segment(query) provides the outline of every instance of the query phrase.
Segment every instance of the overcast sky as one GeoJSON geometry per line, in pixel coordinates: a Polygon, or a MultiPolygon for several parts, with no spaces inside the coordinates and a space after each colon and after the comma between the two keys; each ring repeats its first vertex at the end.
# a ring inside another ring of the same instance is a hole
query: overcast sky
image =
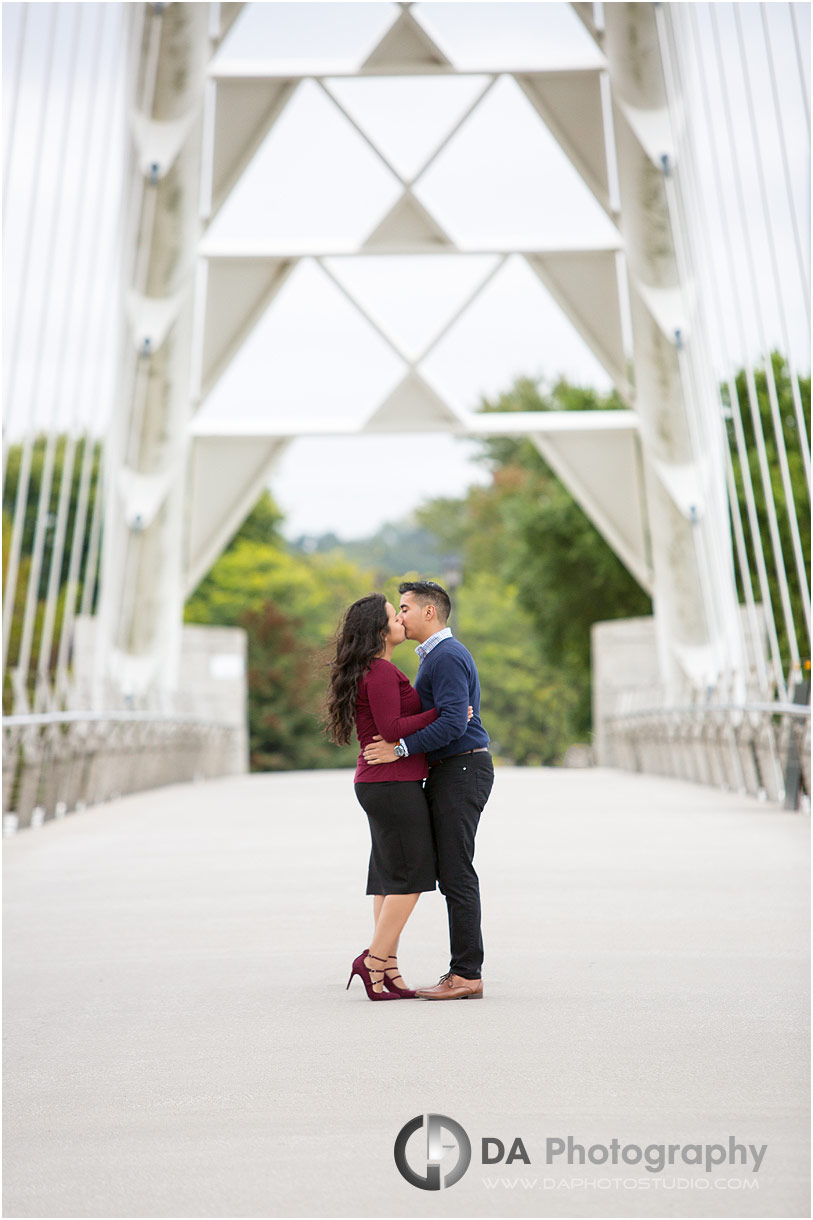
{"type": "MultiPolygon", "coordinates": [[[[9,425],[16,436],[30,422],[101,420],[110,403],[116,316],[110,301],[117,238],[115,205],[122,146],[120,5],[60,4],[54,28],[52,5],[28,5],[27,36],[18,74],[22,4],[3,5],[5,125],[15,124],[6,234],[6,388],[14,381],[9,425]],[[41,136],[46,66],[52,83],[41,136]],[[81,204],[84,181],[92,182],[93,208],[81,204]],[[33,208],[37,148],[45,151],[33,208]],[[28,265],[23,316],[8,303],[19,300],[28,265]],[[60,152],[66,149],[60,195],[60,152]]],[[[418,197],[463,246],[588,246],[613,241],[613,228],[515,83],[503,76],[415,188],[418,197]]],[[[313,260],[303,260],[202,408],[207,416],[365,418],[401,377],[404,364],[313,260]]],[[[362,241],[398,196],[398,181],[314,81],[303,82],[212,227],[209,238],[324,239],[324,244],[362,241]]],[[[295,440],[271,479],[292,536],[332,529],[350,538],[406,513],[428,495],[457,494],[482,473],[469,464],[470,444],[445,437],[295,440]],[[351,493],[363,467],[365,496],[351,493]]],[[[422,365],[422,372],[441,394],[465,409],[509,386],[515,376],[569,377],[606,391],[610,380],[521,259],[512,258],[422,365]]],[[[428,4],[413,9],[452,60],[468,70],[596,64],[596,48],[567,3],[428,4]]],[[[220,58],[273,60],[278,71],[302,70],[312,58],[323,72],[350,70],[364,58],[395,16],[394,4],[249,4],[218,53],[220,58]]],[[[428,341],[472,286],[493,268],[492,257],[335,260],[330,267],[414,354],[428,341]]],[[[328,86],[401,171],[414,174],[485,79],[333,80],[328,86]]],[[[795,254],[757,4],[738,5],[745,30],[778,250],[783,267],[794,267],[795,254]]],[[[797,207],[808,233],[809,160],[788,5],[767,6],[773,51],[780,66],[780,101],[797,207]]],[[[787,284],[787,313],[799,364],[810,367],[798,280],[787,284]]],[[[720,4],[715,12],[729,56],[729,88],[738,96],[732,5],[720,4]]],[[[747,161],[751,135],[743,131],[744,187],[755,207],[758,166],[747,161]]],[[[706,5],[697,5],[709,76],[715,74],[706,5]]],[[[804,49],[808,48],[809,6],[796,5],[804,49]]],[[[765,295],[771,341],[781,344],[777,316],[765,295]]],[[[767,256],[757,224],[750,238],[762,266],[767,256]]],[[[708,172],[712,148],[699,148],[700,172],[708,172]]]]}

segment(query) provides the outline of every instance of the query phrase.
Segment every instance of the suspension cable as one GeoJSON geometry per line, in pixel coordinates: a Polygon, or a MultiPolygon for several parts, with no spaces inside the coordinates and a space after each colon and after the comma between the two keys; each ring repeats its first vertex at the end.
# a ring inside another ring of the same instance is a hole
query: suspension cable
{"type": "MultiPolygon", "coordinates": [[[[753,367],[746,354],[746,379],[750,409],[773,554],[774,563],[788,638],[793,670],[798,671],[801,662],[786,572],[785,560],[779,530],[753,367]]],[[[733,153],[732,159],[735,193],[746,250],[745,262],[748,273],[760,344],[765,351],[764,327],[759,299],[759,288],[750,245],[746,206],[736,150],[734,127],[723,64],[723,59],[716,14],[712,5],[710,17],[728,139],[733,153]]],[[[765,361],[766,383],[770,397],[772,385],[775,394],[772,365],[769,352],[765,361]]]]}
{"type": "MultiPolygon", "coordinates": [[[[807,572],[800,536],[796,504],[791,481],[773,364],[767,343],[762,310],[757,296],[757,313],[765,359],[768,394],[793,551],[806,625],[809,640],[811,635],[811,606],[807,572]]],[[[792,384],[796,381],[782,296],[782,283],[777,257],[769,206],[766,193],[764,172],[758,173],[759,191],[775,286],[780,323],[792,384]]],[[[761,151],[753,105],[753,99],[738,5],[734,5],[734,15],[745,83],[746,102],[755,154],[759,157],[761,151]]],[[[752,276],[753,290],[757,293],[755,272],[752,276]]]]}
{"type": "Polygon", "coordinates": [[[765,5],[763,1],[760,5],[763,33],[766,46],[766,60],[769,72],[774,112],[779,139],[785,183],[792,223],[802,290],[808,321],[810,320],[810,290],[809,283],[810,273],[803,247],[790,171],[785,125],[781,119],[781,110],[773,51],[765,5]]]}
{"type": "MultiPolygon", "coordinates": [[[[16,67],[10,102],[7,108],[9,116],[4,155],[2,217],[5,230],[6,206],[11,195],[13,152],[16,130],[16,120],[21,90],[21,77],[24,48],[30,4],[23,4],[17,53],[16,67]]],[[[2,422],[2,445],[0,483],[4,489],[5,483],[9,445],[7,412],[4,410],[2,422]]]]}
{"type": "Polygon", "coordinates": [[[21,290],[14,317],[15,326],[10,344],[9,376],[6,386],[5,400],[7,417],[11,418],[19,366],[20,332],[27,301],[27,293],[30,282],[29,268],[34,229],[35,214],[40,196],[39,187],[41,171],[44,160],[42,152],[46,120],[50,99],[53,77],[53,61],[56,39],[57,5],[48,5],[50,19],[48,45],[46,56],[45,80],[36,136],[34,142],[34,173],[30,192],[31,206],[26,209],[23,242],[23,256],[21,266],[21,290]]]}
{"type": "MultiPolygon", "coordinates": [[[[82,345],[73,385],[73,393],[66,427],[67,441],[63,455],[59,497],[53,541],[37,670],[37,684],[35,694],[35,711],[49,702],[49,678],[51,646],[61,582],[65,542],[72,489],[75,457],[78,440],[78,408],[89,359],[90,344],[87,337],[82,345]]],[[[115,108],[108,96],[101,107],[97,103],[100,79],[101,52],[108,15],[115,10],[106,5],[97,16],[97,42],[85,135],[82,145],[88,165],[93,144],[91,128],[98,114],[100,118],[101,141],[98,145],[97,160],[103,161],[110,146],[115,108]]],[[[104,214],[107,209],[105,192],[97,187],[93,212],[86,200],[80,210],[87,219],[91,250],[87,270],[87,284],[97,286],[96,298],[104,293],[104,284],[98,273],[99,254],[103,244],[104,214]]],[[[63,325],[61,355],[64,360],[72,310],[66,310],[63,325]]],[[[81,244],[78,231],[74,236],[74,251],[78,251],[81,244]]],[[[93,317],[92,301],[86,305],[86,315],[93,317]]],[[[70,281],[75,275],[75,255],[70,281]]]]}
{"type": "MultiPolygon", "coordinates": [[[[82,194],[77,199],[73,233],[69,237],[69,267],[66,279],[68,288],[61,318],[62,337],[56,365],[57,374],[46,426],[46,440],[40,482],[35,529],[25,603],[21,641],[17,664],[18,694],[27,688],[28,673],[35,632],[41,572],[47,529],[51,524],[50,502],[58,437],[57,421],[59,402],[59,388],[63,381],[68,330],[76,311],[79,281],[76,270],[82,212],[82,194]],[[67,307],[70,300],[73,308],[67,307]]],[[[61,206],[65,197],[65,174],[77,75],[77,53],[80,32],[85,14],[80,6],[74,17],[73,39],[68,59],[70,65],[69,84],[62,112],[63,122],[58,144],[58,162],[45,268],[46,277],[54,266],[60,223],[61,206]]],[[[44,291],[35,348],[40,357],[37,361],[31,395],[30,413],[36,418],[40,375],[45,362],[42,358],[46,343],[46,329],[56,294],[44,291]]],[[[97,37],[93,67],[94,86],[98,76],[98,62],[101,43],[97,37]]],[[[88,108],[88,127],[95,107],[91,104],[88,108]]]]}
{"type": "MultiPolygon", "coordinates": [[[[809,323],[810,319],[809,260],[805,258],[804,247],[798,222],[795,194],[792,188],[785,125],[781,120],[781,115],[775,66],[765,5],[763,2],[760,7],[771,81],[775,117],[780,139],[786,188],[796,244],[798,268],[802,284],[803,298],[809,323]]],[[[805,414],[800,391],[800,379],[796,369],[783,312],[782,316],[783,336],[787,351],[788,368],[800,448],[806,476],[808,497],[811,489],[811,459],[805,414]]],[[[805,94],[804,83],[802,79],[802,90],[805,94]]]]}
{"type": "MultiPolygon", "coordinates": [[[[68,693],[68,665],[81,577],[83,593],[95,589],[98,548],[103,506],[103,454],[95,485],[88,550],[82,571],[95,454],[101,429],[101,413],[107,404],[99,392],[92,396],[93,406],[86,428],[64,600],[64,607],[58,647],[54,695],[56,703],[61,706],[68,693]]],[[[116,115],[122,131],[126,132],[126,118],[129,93],[135,79],[135,61],[143,32],[145,5],[120,6],[120,44],[116,59],[118,70],[115,74],[120,83],[120,94],[109,110],[116,115]]],[[[129,219],[132,208],[123,165],[119,191],[119,200],[111,244],[120,265],[123,257],[125,236],[130,230],[129,219]]],[[[96,349],[114,351],[121,343],[119,308],[98,311],[97,320],[96,349]]],[[[121,297],[119,272],[115,293],[117,300],[121,297]]],[[[88,602],[88,614],[93,603],[91,596],[82,600],[88,602]]]]}
{"type": "MultiPolygon", "coordinates": [[[[766,622],[775,678],[780,695],[786,695],[784,668],[781,659],[761,532],[737,387],[731,372],[733,365],[729,351],[725,325],[720,325],[720,342],[728,371],[727,380],[731,413],[755,561],[766,622]]],[[[726,217],[725,195],[720,172],[720,161],[707,84],[696,12],[692,8],[687,15],[694,51],[693,62],[698,65],[698,81],[704,112],[702,128],[708,139],[713,167],[712,179],[723,239],[722,244],[725,255],[730,283],[735,286],[734,291],[727,294],[729,313],[733,315],[743,355],[744,365],[748,364],[746,332],[739,293],[736,289],[735,263],[731,241],[731,230],[726,217]]],[[[710,282],[718,319],[724,318],[721,293],[718,285],[717,270],[704,222],[701,216],[694,227],[705,248],[700,264],[709,269],[710,282]]],[[[694,119],[687,113],[687,134],[695,129],[694,119]]],[[[692,194],[699,200],[701,196],[696,183],[692,194]]],[[[750,394],[753,379],[746,377],[750,394]]]]}
{"type": "MultiPolygon", "coordinates": [[[[688,147],[688,131],[689,121],[686,91],[681,70],[673,13],[658,10],[658,22],[663,25],[667,88],[672,91],[672,111],[679,105],[686,122],[675,123],[678,149],[678,172],[676,176],[676,205],[682,217],[680,231],[686,234],[690,248],[695,246],[695,233],[704,247],[707,227],[703,218],[698,219],[696,207],[700,197],[694,177],[694,159],[688,147]],[[684,180],[688,186],[686,192],[681,188],[684,180]]],[[[755,657],[759,690],[763,697],[770,698],[770,678],[763,651],[759,643],[760,630],[753,593],[753,586],[727,431],[722,425],[722,451],[724,456],[728,505],[752,643],[749,651],[741,619],[738,627],[746,661],[751,651],[755,657]]],[[[707,374],[712,380],[718,412],[722,424],[722,406],[717,379],[713,374],[714,363],[709,350],[707,328],[698,317],[697,294],[694,293],[691,330],[693,343],[698,345],[707,374]]],[[[718,331],[726,365],[731,366],[724,329],[719,327],[720,301],[715,277],[712,283],[711,297],[717,312],[718,331]]],[[[698,249],[693,260],[695,267],[710,265],[707,249],[698,249]]],[[[773,651],[779,683],[783,678],[777,642],[773,651]]]]}
{"type": "Polygon", "coordinates": [[[795,3],[789,3],[788,7],[790,11],[791,23],[793,31],[795,51],[804,109],[809,137],[811,130],[811,121],[809,87],[805,70],[802,49],[802,42],[797,24],[796,7],[795,3]]]}
{"type": "Polygon", "coordinates": [[[10,177],[16,131],[16,124],[21,88],[21,72],[26,34],[29,5],[23,3],[21,17],[19,38],[16,51],[16,56],[10,102],[7,109],[8,115],[8,126],[5,141],[3,179],[4,196],[3,201],[3,220],[5,220],[6,207],[10,192],[10,177]]]}
{"type": "MultiPolygon", "coordinates": [[[[54,5],[49,5],[50,24],[43,98],[35,143],[34,175],[31,193],[31,206],[27,209],[24,234],[20,292],[10,348],[10,373],[5,396],[6,414],[10,428],[13,409],[13,401],[19,367],[20,331],[25,310],[30,279],[29,267],[36,206],[39,194],[39,182],[43,159],[42,153],[43,137],[53,75],[52,70],[57,17],[54,5]]],[[[4,591],[2,652],[2,670],[5,677],[16,600],[17,582],[27,505],[35,428],[35,422],[29,413],[21,447],[20,464],[18,468],[12,531],[4,591]]]]}
{"type": "MultiPolygon", "coordinates": [[[[690,200],[695,206],[693,219],[683,226],[688,235],[697,234],[702,247],[695,265],[712,267],[711,290],[710,295],[716,310],[719,340],[726,367],[730,370],[732,365],[724,326],[719,325],[722,311],[715,265],[707,248],[707,225],[704,217],[698,216],[696,207],[702,197],[694,177],[694,159],[687,146],[689,132],[694,123],[684,105],[685,122],[682,128],[678,123],[679,163],[678,188],[685,177],[688,191],[677,190],[678,199],[686,213],[690,200]]],[[[733,468],[727,431],[723,428],[726,473],[729,496],[729,510],[733,523],[738,557],[760,682],[767,693],[768,680],[763,653],[758,644],[760,634],[752,590],[752,579],[745,546],[738,495],[732,496],[733,468]]],[[[774,668],[779,690],[783,689],[784,677],[773,620],[767,575],[763,564],[758,564],[774,668]]],[[[685,100],[686,92],[673,28],[671,20],[667,28],[669,54],[667,58],[677,78],[670,83],[680,98],[685,100]]],[[[707,326],[694,322],[692,336],[703,352],[706,368],[710,370],[714,366],[707,345],[707,326]]],[[[752,529],[759,530],[749,468],[746,463],[746,497],[752,529]]],[[[728,388],[732,403],[731,412],[740,408],[735,388],[729,372],[728,388]]],[[[717,182],[718,205],[722,209],[722,196],[717,182]]],[[[718,407],[722,408],[718,388],[716,392],[718,407]]],[[[738,301],[735,309],[739,315],[738,301]]]]}

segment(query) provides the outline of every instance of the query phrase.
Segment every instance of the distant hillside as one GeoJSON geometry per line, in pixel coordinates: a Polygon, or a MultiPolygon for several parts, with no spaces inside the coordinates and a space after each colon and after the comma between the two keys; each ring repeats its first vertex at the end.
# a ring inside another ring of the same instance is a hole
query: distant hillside
{"type": "Polygon", "coordinates": [[[444,570],[444,556],[434,535],[411,520],[387,523],[368,539],[343,540],[332,532],[317,537],[304,535],[288,544],[292,552],[305,554],[341,552],[345,557],[363,567],[374,571],[378,580],[387,581],[398,575],[411,571],[436,573],[444,570]]]}

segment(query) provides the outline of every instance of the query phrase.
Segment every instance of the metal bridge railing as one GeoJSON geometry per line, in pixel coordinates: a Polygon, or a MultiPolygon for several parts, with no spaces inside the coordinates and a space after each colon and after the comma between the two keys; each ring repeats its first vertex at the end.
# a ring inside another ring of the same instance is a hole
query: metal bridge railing
{"type": "Polygon", "coordinates": [[[611,764],[629,770],[681,778],[786,804],[786,808],[809,807],[810,780],[811,706],[788,703],[743,703],[621,709],[604,720],[611,764]]]}
{"type": "Polygon", "coordinates": [[[10,716],[3,719],[3,832],[8,835],[19,828],[41,825],[45,820],[116,797],[173,783],[210,778],[240,771],[236,756],[239,746],[239,730],[235,725],[192,717],[141,712],[118,712],[102,713],[68,712],[52,714],[10,716]]]}

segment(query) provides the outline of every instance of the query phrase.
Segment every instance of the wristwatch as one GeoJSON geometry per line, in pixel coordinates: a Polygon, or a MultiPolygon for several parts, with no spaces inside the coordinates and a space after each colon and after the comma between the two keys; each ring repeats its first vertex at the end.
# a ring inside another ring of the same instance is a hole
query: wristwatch
{"type": "Polygon", "coordinates": [[[406,748],[400,741],[394,744],[394,753],[398,759],[406,757],[409,754],[406,748]]]}

